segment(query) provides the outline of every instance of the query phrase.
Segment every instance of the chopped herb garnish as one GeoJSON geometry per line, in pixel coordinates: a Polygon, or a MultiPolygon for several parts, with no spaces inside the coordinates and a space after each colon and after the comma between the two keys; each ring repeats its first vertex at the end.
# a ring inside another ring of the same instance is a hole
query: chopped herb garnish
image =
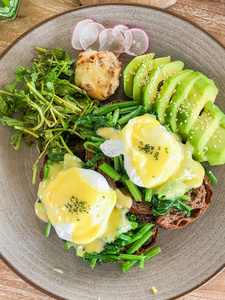
{"type": "MultiPolygon", "coordinates": [[[[150,154],[150,155],[154,153],[153,158],[154,156],[155,160],[159,160],[158,159],[160,153],[158,152],[161,150],[161,146],[158,146],[158,151],[155,151],[155,147],[150,145],[151,144],[145,144],[144,146],[144,144],[141,140],[140,143],[141,146],[138,146],[139,151],[144,152],[146,154],[150,154]]],[[[167,147],[166,149],[166,150],[168,154],[167,147]]]]}
{"type": "Polygon", "coordinates": [[[155,152],[154,156],[155,160],[158,160],[159,152],[155,152]]]}
{"type": "MultiPolygon", "coordinates": [[[[73,214],[74,212],[77,216],[80,213],[89,213],[90,207],[87,203],[86,201],[79,201],[77,197],[71,196],[70,198],[70,202],[67,202],[64,206],[67,208],[69,212],[73,214]]],[[[77,219],[77,221],[80,221],[80,219],[77,219]]]]}

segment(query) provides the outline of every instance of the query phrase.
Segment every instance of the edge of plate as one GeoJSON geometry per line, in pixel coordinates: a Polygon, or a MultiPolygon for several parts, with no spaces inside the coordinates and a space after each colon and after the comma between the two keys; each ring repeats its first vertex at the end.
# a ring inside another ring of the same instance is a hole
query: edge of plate
{"type": "MultiPolygon", "coordinates": [[[[198,28],[214,40],[221,46],[225,49],[225,45],[217,38],[210,34],[207,30],[203,29],[200,25],[197,24],[185,17],[181,16],[176,13],[159,8],[149,5],[144,4],[126,3],[113,2],[111,3],[106,3],[82,6],[77,7],[57,14],[46,19],[42,21],[38,24],[32,27],[26,31],[13,41],[13,43],[4,50],[0,55],[0,59],[19,41],[28,34],[38,27],[58,17],[63,15],[77,10],[84,9],[91,7],[102,6],[122,5],[146,7],[151,9],[160,11],[166,14],[170,14],[191,24],[198,28]]],[[[18,276],[27,283],[36,289],[47,295],[52,297],[58,300],[66,300],[66,299],[58,296],[44,289],[38,285],[32,282],[30,279],[23,275],[0,253],[0,259],[18,276]]],[[[204,285],[225,269],[225,262],[218,270],[209,277],[202,282],[191,289],[175,297],[167,299],[170,300],[175,300],[188,294],[199,288],[204,285]]]]}

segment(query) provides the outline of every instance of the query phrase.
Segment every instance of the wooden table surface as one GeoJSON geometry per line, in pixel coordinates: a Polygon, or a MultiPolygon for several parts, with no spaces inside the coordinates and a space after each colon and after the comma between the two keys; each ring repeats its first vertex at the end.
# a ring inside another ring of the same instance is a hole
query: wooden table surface
{"type": "MultiPolygon", "coordinates": [[[[0,20],[0,54],[18,37],[32,27],[44,20],[56,14],[78,6],[103,2],[113,2],[109,0],[104,1],[94,0],[21,0],[17,18],[11,21],[5,20],[0,20]]],[[[187,18],[202,27],[218,39],[225,45],[225,0],[178,0],[175,4],[167,9],[187,18]]],[[[34,299],[48,300],[52,298],[45,295],[29,285],[12,272],[4,263],[0,261],[0,299],[4,300],[11,299],[29,300],[34,299]]],[[[225,269],[218,276],[199,289],[183,297],[182,300],[225,300],[225,269]]],[[[154,0],[129,0],[125,2],[132,2],[150,4],[158,2],[154,0]]]]}

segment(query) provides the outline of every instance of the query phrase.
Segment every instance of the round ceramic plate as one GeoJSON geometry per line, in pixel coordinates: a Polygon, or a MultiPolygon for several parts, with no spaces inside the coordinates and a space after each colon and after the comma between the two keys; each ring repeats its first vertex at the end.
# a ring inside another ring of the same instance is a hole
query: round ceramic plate
{"type": "MultiPolygon", "coordinates": [[[[123,275],[120,265],[112,264],[106,264],[91,271],[89,264],[75,257],[72,248],[66,253],[63,248],[64,244],[52,230],[50,237],[46,239],[44,235],[46,225],[37,218],[34,212],[34,203],[36,199],[38,185],[33,186],[31,182],[32,166],[36,159],[38,154],[35,148],[29,149],[24,146],[19,153],[15,152],[10,145],[11,130],[0,126],[0,224],[1,242],[0,247],[3,259],[12,269],[24,279],[39,289],[54,296],[69,299],[102,299],[106,300],[115,299],[170,299],[178,297],[190,291],[204,283],[221,270],[224,264],[225,252],[225,228],[224,224],[225,206],[224,196],[225,192],[225,166],[218,166],[212,168],[219,180],[218,184],[213,186],[214,194],[212,203],[202,217],[182,229],[167,231],[160,230],[159,240],[157,244],[163,250],[160,254],[147,262],[143,270],[135,267],[123,275]],[[152,285],[156,287],[158,292],[156,297],[151,290],[152,285]],[[58,268],[62,270],[63,274],[55,272],[52,268],[58,268]]],[[[78,52],[74,51],[70,43],[72,30],[76,22],[85,18],[92,18],[108,27],[123,23],[131,27],[139,27],[144,29],[150,37],[149,52],[155,52],[157,57],[171,55],[172,60],[180,60],[185,63],[185,67],[200,71],[214,80],[220,91],[215,103],[225,112],[225,50],[218,42],[200,29],[176,16],[163,11],[141,6],[114,4],[80,8],[70,12],[62,14],[54,18],[31,31],[16,42],[1,58],[0,73],[0,86],[13,81],[13,70],[17,69],[20,65],[29,67],[32,57],[36,55],[35,46],[46,48],[60,47],[70,52],[73,58],[77,57],[78,52]]],[[[122,83],[114,98],[124,98],[122,83]]],[[[123,54],[120,58],[124,67],[131,58],[123,54]]]]}

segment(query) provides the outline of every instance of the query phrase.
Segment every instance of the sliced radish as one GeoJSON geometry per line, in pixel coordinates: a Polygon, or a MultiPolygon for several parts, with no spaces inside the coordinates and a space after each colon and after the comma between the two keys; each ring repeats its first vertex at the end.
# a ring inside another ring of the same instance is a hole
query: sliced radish
{"type": "Polygon", "coordinates": [[[124,49],[125,45],[125,40],[123,35],[120,31],[112,33],[112,30],[111,30],[109,31],[108,32],[108,38],[104,45],[100,48],[100,51],[111,51],[118,54],[122,53],[124,49]]]}
{"type": "Polygon", "coordinates": [[[112,29],[113,28],[106,28],[106,29],[102,31],[99,35],[99,40],[100,48],[99,46],[100,52],[101,50],[105,45],[107,42],[109,38],[109,35],[112,29]]]}
{"type": "Polygon", "coordinates": [[[112,33],[120,31],[118,32],[121,32],[123,35],[125,32],[125,31],[129,30],[129,27],[123,24],[119,24],[115,26],[112,28],[112,33]]]}
{"type": "Polygon", "coordinates": [[[105,28],[102,24],[95,22],[93,22],[86,25],[83,30],[80,37],[80,43],[81,47],[85,50],[91,49],[92,50],[98,50],[99,48],[99,43],[98,39],[99,35],[105,28]]]}
{"type": "Polygon", "coordinates": [[[148,36],[145,31],[139,28],[133,28],[126,31],[125,32],[125,41],[126,45],[125,47],[125,51],[128,55],[137,56],[143,54],[148,48],[149,44],[149,40],[148,36]],[[130,35],[131,32],[133,36],[133,41],[130,48],[131,37],[131,33],[130,35]]]}
{"type": "Polygon", "coordinates": [[[125,44],[125,50],[124,48],[125,53],[130,50],[133,44],[134,38],[134,36],[131,30],[128,30],[124,32],[125,44]]]}
{"type": "Polygon", "coordinates": [[[83,30],[86,25],[90,23],[94,23],[94,20],[90,19],[84,19],[84,20],[77,22],[73,30],[71,44],[72,42],[72,47],[76,49],[77,50],[83,50],[80,44],[80,37],[83,30]]]}

